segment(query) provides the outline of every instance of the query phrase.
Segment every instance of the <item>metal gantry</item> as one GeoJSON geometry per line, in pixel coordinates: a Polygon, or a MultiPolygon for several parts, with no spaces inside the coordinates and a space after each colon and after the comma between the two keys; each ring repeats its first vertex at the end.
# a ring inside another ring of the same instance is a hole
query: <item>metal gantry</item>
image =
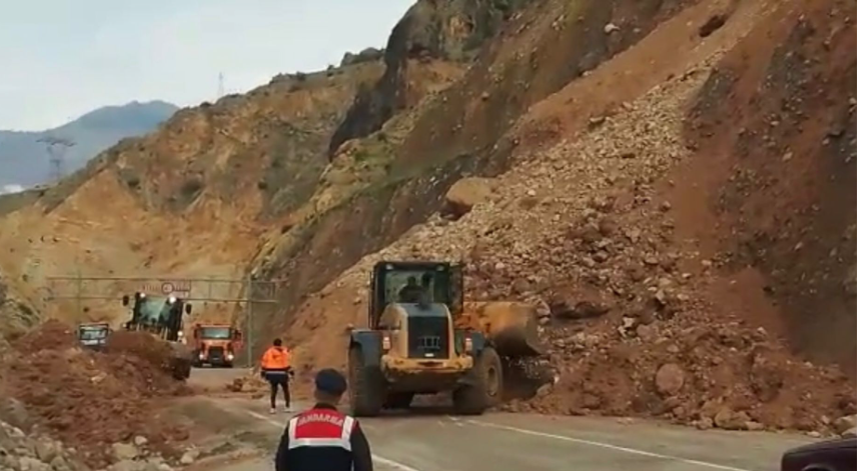
{"type": "Polygon", "coordinates": [[[248,367],[252,366],[253,330],[253,305],[257,303],[272,305],[278,304],[277,289],[283,280],[260,281],[249,278],[243,279],[154,276],[150,277],[128,276],[83,276],[79,273],[75,276],[50,276],[46,278],[44,302],[74,301],[79,314],[84,315],[84,301],[120,301],[124,295],[139,292],[151,295],[177,296],[188,302],[196,301],[228,304],[245,305],[245,324],[248,367]]]}

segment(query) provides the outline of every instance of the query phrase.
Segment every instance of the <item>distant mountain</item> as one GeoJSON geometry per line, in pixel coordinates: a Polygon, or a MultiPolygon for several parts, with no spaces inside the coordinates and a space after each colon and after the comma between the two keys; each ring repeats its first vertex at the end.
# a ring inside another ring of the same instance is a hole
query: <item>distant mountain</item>
{"type": "Polygon", "coordinates": [[[124,138],[146,134],[156,129],[158,125],[174,114],[179,109],[175,105],[161,101],[141,103],[135,101],[122,106],[109,106],[100,108],[86,114],[77,119],[57,128],[38,132],[4,131],[0,130],[0,194],[21,188],[49,182],[52,175],[52,169],[46,143],[38,141],[42,139],[51,138],[73,142],[73,146],[68,148],[63,155],[63,170],[67,174],[84,166],[88,160],[124,138]]]}

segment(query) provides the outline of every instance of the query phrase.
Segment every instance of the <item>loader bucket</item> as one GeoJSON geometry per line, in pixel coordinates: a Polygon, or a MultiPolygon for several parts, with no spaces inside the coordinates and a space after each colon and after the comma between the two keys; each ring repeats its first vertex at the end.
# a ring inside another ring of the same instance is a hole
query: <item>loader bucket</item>
{"type": "Polygon", "coordinates": [[[457,324],[462,327],[468,327],[483,332],[486,336],[495,346],[497,351],[501,356],[513,358],[539,356],[544,354],[545,348],[538,338],[538,324],[535,307],[526,303],[514,302],[465,302],[463,315],[457,320],[457,324]]]}
{"type": "Polygon", "coordinates": [[[185,345],[178,342],[168,342],[171,352],[169,369],[174,379],[179,380],[184,380],[189,377],[194,359],[193,353],[191,349],[185,345]]]}

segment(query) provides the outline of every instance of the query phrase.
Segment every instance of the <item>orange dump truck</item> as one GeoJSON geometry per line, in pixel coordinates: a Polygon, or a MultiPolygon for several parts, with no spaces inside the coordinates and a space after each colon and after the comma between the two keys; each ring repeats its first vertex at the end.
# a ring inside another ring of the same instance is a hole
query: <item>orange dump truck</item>
{"type": "Polygon", "coordinates": [[[241,331],[227,324],[194,324],[192,337],[195,361],[195,366],[199,367],[207,365],[231,368],[235,359],[243,344],[241,331]]]}

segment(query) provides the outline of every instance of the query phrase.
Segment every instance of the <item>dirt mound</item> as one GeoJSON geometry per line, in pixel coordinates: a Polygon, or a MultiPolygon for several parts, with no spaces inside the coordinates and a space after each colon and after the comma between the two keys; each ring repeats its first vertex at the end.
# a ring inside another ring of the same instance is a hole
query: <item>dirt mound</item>
{"type": "MultiPolygon", "coordinates": [[[[776,167],[791,159],[753,159],[760,146],[777,155],[776,139],[788,118],[772,113],[782,105],[781,97],[803,73],[792,76],[780,69],[789,56],[820,57],[848,46],[834,13],[838,1],[785,3],[754,17],[759,23],[733,46],[722,49],[731,51],[687,103],[694,104],[691,139],[681,149],[670,144],[686,140],[662,121],[643,124],[650,132],[615,133],[616,148],[604,154],[626,161],[651,160],[636,172],[629,163],[623,172],[607,176],[612,188],[592,191],[586,208],[567,227],[510,262],[491,242],[480,253],[489,262],[476,265],[477,291],[484,296],[535,296],[551,310],[543,332],[553,347],[550,360],[560,380],[527,403],[513,402],[507,408],[552,413],[652,416],[705,428],[744,429],[792,429],[833,433],[832,420],[854,412],[857,399],[854,383],[837,365],[818,366],[794,354],[794,338],[805,337],[806,317],[815,316],[819,305],[830,305],[833,311],[843,311],[842,271],[853,263],[853,243],[846,229],[853,218],[853,179],[832,179],[825,189],[815,188],[814,178],[798,171],[787,178],[776,167]],[[768,224],[822,209],[837,216],[837,224],[801,224],[800,236],[791,239],[785,226],[768,224]],[[810,240],[825,248],[817,254],[844,252],[838,265],[801,258],[810,240]],[[743,148],[745,158],[711,163],[711,154],[740,156],[741,145],[730,141],[737,131],[737,142],[748,143],[739,136],[766,136],[767,143],[743,148]],[[795,298],[815,297],[826,291],[828,300],[817,300],[801,322],[794,322],[795,298]],[[746,113],[746,127],[735,130],[736,109],[746,113]],[[668,155],[682,162],[677,165],[650,156],[668,155]],[[735,62],[754,65],[748,71],[734,66],[735,62]],[[808,201],[799,195],[807,187],[812,188],[808,201]],[[725,96],[735,102],[718,108],[725,96]],[[769,64],[767,74],[754,69],[769,64]],[[800,290],[787,283],[799,279],[800,290]],[[496,271],[496,263],[505,263],[505,270],[496,271]],[[841,199],[830,198],[841,187],[841,199]],[[711,147],[700,149],[697,138],[711,147]],[[767,234],[770,229],[786,240],[767,234]],[[757,113],[762,104],[771,108],[757,113]]],[[[808,91],[853,81],[853,68],[843,65],[817,68],[808,91]]],[[[810,155],[823,145],[824,136],[796,128],[782,140],[810,155]]],[[[849,341],[828,333],[823,338],[836,340],[840,359],[853,354],[853,304],[849,320],[829,320],[852,333],[849,341]]],[[[812,100],[790,100],[788,114],[805,117],[822,114],[812,100]]],[[[747,11],[739,11],[732,23],[748,19],[747,11]]]]}
{"type": "Polygon", "coordinates": [[[63,350],[77,346],[77,340],[74,331],[72,327],[59,321],[53,320],[49,320],[36,329],[30,331],[15,341],[13,345],[15,349],[24,354],[32,354],[44,350],[63,350]]]}
{"type": "MultiPolygon", "coordinates": [[[[753,30],[736,44],[691,100],[693,119],[683,120],[692,130],[684,149],[668,145],[671,139],[684,140],[654,121],[644,124],[656,132],[614,135],[620,147],[609,153],[622,160],[635,161],[659,154],[683,158],[680,165],[646,165],[642,172],[629,171],[608,176],[612,188],[591,192],[588,206],[568,226],[511,261],[490,241],[482,248],[475,275],[481,296],[533,296],[549,307],[544,333],[553,347],[550,360],[560,381],[529,402],[514,402],[506,408],[551,413],[654,416],[702,428],[747,429],[792,429],[833,433],[832,420],[855,412],[855,383],[836,365],[818,366],[793,353],[810,332],[820,330],[818,306],[826,306],[827,325],[844,334],[824,332],[826,360],[853,357],[853,298],[847,299],[843,272],[853,265],[853,178],[833,178],[826,162],[811,172],[784,172],[779,167],[798,159],[825,161],[825,134],[792,123],[813,116],[835,128],[842,116],[854,115],[844,100],[840,111],[792,96],[800,90],[828,90],[834,96],[853,93],[854,62],[819,59],[846,50],[854,35],[844,33],[836,13],[841,1],[784,3],[758,16],[753,30]],[[811,73],[799,70],[816,62],[823,64],[811,73]],[[803,220],[793,234],[788,220],[803,220]],[[826,183],[823,189],[813,175],[818,171],[826,183]],[[737,110],[745,125],[735,130],[737,110]],[[813,261],[804,254],[819,245],[813,261]],[[827,223],[810,214],[827,214],[827,223]],[[786,65],[792,56],[805,58],[786,65]],[[799,149],[807,155],[794,158],[799,149]]],[[[838,150],[844,166],[855,151],[854,142],[838,150]]],[[[740,10],[732,22],[748,18],[740,10]]]]}
{"type": "Polygon", "coordinates": [[[505,410],[584,415],[644,416],[664,418],[678,423],[695,425],[701,428],[717,427],[736,430],[787,429],[831,432],[832,420],[857,411],[857,398],[850,380],[838,368],[818,366],[797,359],[785,349],[781,340],[772,337],[762,328],[753,328],[740,322],[718,323],[710,311],[693,309],[669,320],[651,320],[647,323],[625,317],[619,328],[613,329],[603,325],[572,334],[580,325],[557,326],[549,331],[553,346],[552,363],[557,369],[558,383],[541,390],[538,397],[526,402],[515,401],[505,406],[505,410]]]}
{"type": "Polygon", "coordinates": [[[103,467],[115,459],[110,453],[111,444],[129,441],[137,436],[147,437],[150,447],[168,456],[176,456],[173,443],[188,439],[188,432],[180,427],[171,425],[170,419],[159,414],[158,401],[164,398],[187,393],[184,384],[173,381],[163,368],[164,350],[144,334],[118,333],[111,343],[113,348],[103,353],[87,351],[76,346],[72,330],[58,322],[50,322],[16,342],[17,353],[4,369],[4,392],[24,403],[37,423],[69,445],[78,449],[87,463],[94,467],[103,467]]]}
{"type": "Polygon", "coordinates": [[[173,362],[172,350],[168,344],[157,340],[152,336],[136,332],[119,331],[111,334],[106,345],[106,351],[110,353],[110,357],[129,358],[127,357],[138,358],[144,360],[155,369],[168,374],[172,374],[173,362]]]}

